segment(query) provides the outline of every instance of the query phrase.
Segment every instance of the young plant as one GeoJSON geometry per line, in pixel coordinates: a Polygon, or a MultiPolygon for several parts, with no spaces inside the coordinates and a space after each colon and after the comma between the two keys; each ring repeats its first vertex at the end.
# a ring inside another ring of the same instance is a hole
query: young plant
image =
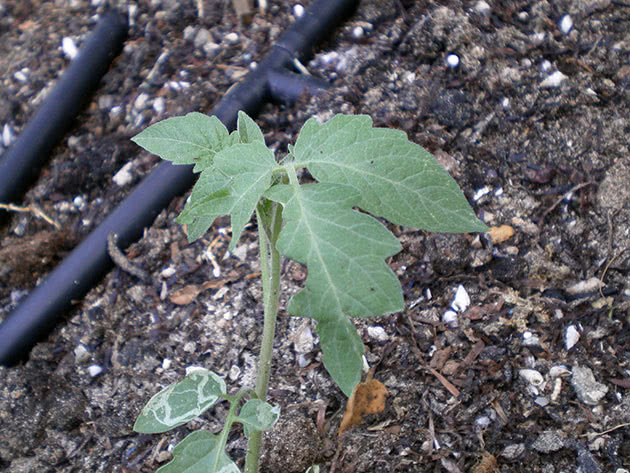
{"type": "Polygon", "coordinates": [[[486,227],[475,215],[455,182],[426,150],[408,140],[403,131],[373,127],[370,116],[337,115],[323,124],[312,118],[305,123],[294,146],[279,161],[265,145],[261,130],[248,115],[239,111],[237,129],[230,134],[218,118],[196,113],[168,119],[150,126],[133,139],[137,144],[174,164],[191,165],[200,176],[178,221],[187,225],[190,242],[204,234],[218,216],[229,215],[233,232],[229,249],[234,249],[246,224],[255,212],[258,229],[264,313],[264,323],[256,389],[228,396],[224,381],[213,372],[196,370],[181,381],[159,392],[143,409],[134,427],[137,432],[161,433],[190,421],[221,399],[229,400],[230,407],[223,431],[218,437],[205,431],[191,433],[173,450],[174,460],[157,471],[161,473],[188,472],[230,472],[239,470],[224,451],[228,432],[233,422],[243,423],[248,442],[245,472],[257,472],[263,430],[270,429],[279,416],[279,409],[266,403],[278,304],[281,254],[307,266],[308,276],[304,288],[289,301],[288,314],[316,319],[325,368],[346,396],[350,396],[361,377],[364,346],[350,318],[378,316],[404,310],[401,284],[384,260],[402,250],[399,242],[376,217],[384,218],[396,224],[438,232],[463,232],[486,231],[486,227]],[[298,172],[306,167],[317,183],[299,184],[298,172]],[[243,398],[251,397],[239,410],[243,398]]]}

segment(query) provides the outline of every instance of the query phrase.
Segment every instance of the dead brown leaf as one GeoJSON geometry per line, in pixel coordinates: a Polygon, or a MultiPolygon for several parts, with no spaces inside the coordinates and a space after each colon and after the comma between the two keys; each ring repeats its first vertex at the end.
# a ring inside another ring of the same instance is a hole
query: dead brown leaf
{"type": "Polygon", "coordinates": [[[188,285],[174,292],[168,297],[170,301],[177,305],[186,305],[192,302],[200,294],[201,290],[198,286],[194,285],[188,285]]]}
{"type": "Polygon", "coordinates": [[[386,387],[379,381],[368,377],[367,381],[358,384],[355,388],[351,396],[347,401],[346,408],[342,422],[339,429],[339,437],[348,429],[353,426],[360,424],[363,416],[369,414],[373,414],[381,412],[385,409],[386,397],[388,393],[386,387]]]}

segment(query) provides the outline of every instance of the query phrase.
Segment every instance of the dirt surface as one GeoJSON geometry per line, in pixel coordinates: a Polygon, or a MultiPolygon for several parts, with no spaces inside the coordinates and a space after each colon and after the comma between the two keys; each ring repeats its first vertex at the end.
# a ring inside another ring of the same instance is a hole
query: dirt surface
{"type": "MultiPolygon", "coordinates": [[[[306,119],[314,115],[324,119],[337,112],[370,114],[378,126],[401,128],[435,155],[459,183],[479,216],[491,227],[507,226],[485,235],[449,235],[392,227],[405,247],[390,263],[403,284],[407,310],[392,316],[356,321],[366,346],[366,360],[389,391],[387,408],[337,439],[345,400],[323,369],[314,323],[280,313],[269,398],[284,408],[281,423],[269,436],[262,471],[297,473],[319,463],[321,472],[620,472],[630,468],[630,147],[630,3],[626,1],[455,1],[367,0],[306,65],[311,74],[327,79],[334,88],[319,97],[306,98],[296,107],[268,105],[257,119],[269,144],[282,154],[306,119]]],[[[194,428],[219,431],[224,404],[170,434],[136,435],[131,429],[135,416],[152,394],[184,375],[187,366],[203,366],[224,375],[231,389],[252,385],[262,324],[255,224],[249,225],[234,253],[228,253],[229,219],[219,219],[204,238],[190,245],[174,220],[187,196],[180,196],[126,253],[131,263],[151,275],[145,282],[116,267],[34,351],[25,365],[0,369],[0,472],[150,472],[169,460],[172,447],[194,428]]],[[[197,0],[130,1],[114,3],[132,19],[129,40],[88,106],[19,205],[35,205],[61,226],[59,231],[30,212],[13,213],[0,230],[0,319],[6,316],[61,258],[128,194],[159,160],[136,147],[129,138],[154,121],[191,111],[209,112],[229,87],[243,77],[293,19],[295,3],[270,0],[267,14],[256,13],[249,25],[240,25],[230,2],[205,0],[202,17],[197,0]],[[117,174],[125,164],[130,178],[117,174]]],[[[0,149],[11,143],[69,61],[61,47],[66,37],[79,47],[103,10],[102,2],[83,0],[5,0],[0,5],[0,149]]],[[[283,304],[305,279],[303,267],[286,262],[283,304]]],[[[246,450],[241,432],[235,430],[228,444],[230,456],[241,464],[246,450]]]]}

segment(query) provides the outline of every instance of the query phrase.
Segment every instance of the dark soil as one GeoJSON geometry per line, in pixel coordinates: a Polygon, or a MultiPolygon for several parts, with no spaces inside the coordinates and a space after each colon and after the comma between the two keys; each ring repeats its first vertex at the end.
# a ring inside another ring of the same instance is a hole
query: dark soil
{"type": "MultiPolygon", "coordinates": [[[[630,468],[630,147],[630,2],[608,0],[459,1],[366,0],[305,67],[334,86],[326,95],[304,99],[295,107],[268,105],[257,119],[270,146],[282,153],[305,121],[314,114],[325,120],[338,112],[371,114],[377,126],[400,128],[437,157],[459,183],[479,216],[491,227],[508,226],[515,232],[506,241],[495,235],[445,235],[392,227],[405,247],[390,263],[402,281],[407,310],[392,316],[356,321],[366,346],[367,361],[390,392],[386,409],[337,439],[345,399],[323,370],[314,323],[280,313],[270,399],[284,408],[281,423],[269,436],[263,471],[297,473],[319,463],[321,472],[620,472],[630,468]],[[446,323],[444,317],[460,284],[471,298],[470,306],[446,323]]],[[[228,253],[229,219],[219,219],[204,238],[190,245],[175,219],[187,196],[180,196],[126,253],[131,263],[151,275],[146,282],[116,267],[31,354],[28,363],[0,370],[0,472],[150,472],[169,460],[172,447],[194,428],[218,432],[225,405],[170,433],[152,436],[135,434],[130,427],[149,396],[182,377],[187,366],[200,365],[224,375],[231,389],[253,385],[262,321],[255,224],[247,228],[235,252],[228,253]]],[[[115,1],[133,20],[128,41],[92,100],[22,201],[11,204],[36,206],[60,225],[59,230],[30,212],[14,212],[0,229],[0,319],[6,316],[64,255],[102,220],[159,161],[128,140],[152,122],[191,111],[209,112],[230,86],[242,78],[292,20],[294,2],[271,1],[266,13],[241,26],[229,0],[115,1]],[[112,178],[128,163],[132,182],[117,184],[112,178]]],[[[79,48],[103,8],[102,2],[83,0],[6,0],[0,4],[0,148],[17,135],[69,62],[61,50],[63,37],[72,37],[79,48]]],[[[283,302],[298,289],[306,274],[301,266],[286,262],[283,302]]],[[[240,431],[235,431],[228,444],[230,455],[241,465],[246,447],[240,431]]]]}

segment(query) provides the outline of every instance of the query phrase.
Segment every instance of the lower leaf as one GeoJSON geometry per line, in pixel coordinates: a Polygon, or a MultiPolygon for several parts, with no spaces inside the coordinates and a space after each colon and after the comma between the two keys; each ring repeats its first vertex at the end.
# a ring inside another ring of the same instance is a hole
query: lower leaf
{"type": "Polygon", "coordinates": [[[361,339],[353,323],[348,319],[335,319],[318,322],[317,331],[320,338],[320,344],[322,349],[324,366],[345,395],[349,397],[360,380],[363,364],[362,357],[364,349],[361,339]]]}
{"type": "Polygon", "coordinates": [[[194,432],[189,435],[173,449],[173,460],[167,464],[159,468],[156,473],[241,473],[236,465],[226,453],[220,449],[219,437],[207,431],[200,430],[194,432]]]}

